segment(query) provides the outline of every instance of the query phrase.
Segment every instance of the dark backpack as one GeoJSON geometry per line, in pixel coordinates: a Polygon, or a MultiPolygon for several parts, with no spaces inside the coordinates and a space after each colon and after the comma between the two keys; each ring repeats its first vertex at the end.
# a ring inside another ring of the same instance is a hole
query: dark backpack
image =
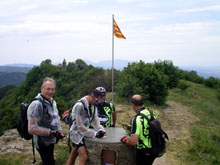
{"type": "Polygon", "coordinates": [[[28,131],[28,125],[27,112],[29,104],[25,103],[21,103],[20,106],[18,118],[17,123],[17,129],[20,136],[26,140],[31,140],[33,137],[33,135],[29,134],[28,131]]]}
{"type": "Polygon", "coordinates": [[[161,125],[159,121],[160,120],[154,119],[153,113],[150,109],[149,111],[151,116],[151,119],[150,119],[144,114],[139,112],[137,115],[139,115],[146,119],[148,121],[149,129],[149,136],[151,140],[152,148],[148,149],[147,148],[147,153],[150,154],[155,155],[157,157],[161,157],[166,151],[166,140],[169,140],[168,137],[167,133],[162,130],[161,125]]]}
{"type": "MultiPolygon", "coordinates": [[[[20,136],[26,140],[31,140],[33,137],[33,135],[29,134],[28,131],[28,125],[27,112],[29,105],[29,104],[22,102],[20,105],[19,113],[17,121],[17,129],[20,136]]],[[[45,107],[43,103],[43,100],[36,98],[34,98],[33,101],[35,100],[39,100],[42,104],[44,109],[44,107],[45,107]]]]}

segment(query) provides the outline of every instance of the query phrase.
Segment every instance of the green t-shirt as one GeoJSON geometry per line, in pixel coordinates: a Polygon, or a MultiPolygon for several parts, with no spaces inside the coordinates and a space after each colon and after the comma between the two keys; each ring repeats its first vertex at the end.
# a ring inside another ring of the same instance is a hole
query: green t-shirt
{"type": "MultiPolygon", "coordinates": [[[[152,148],[151,141],[151,139],[149,137],[149,128],[148,121],[146,119],[139,115],[137,115],[132,119],[131,124],[131,133],[134,134],[139,135],[139,137],[138,141],[136,145],[137,149],[139,149],[152,148]]],[[[150,112],[145,108],[143,108],[139,110],[135,113],[142,113],[146,115],[150,120],[151,118],[150,112]]],[[[155,119],[157,118],[157,116],[154,112],[153,114],[155,119]]]]}

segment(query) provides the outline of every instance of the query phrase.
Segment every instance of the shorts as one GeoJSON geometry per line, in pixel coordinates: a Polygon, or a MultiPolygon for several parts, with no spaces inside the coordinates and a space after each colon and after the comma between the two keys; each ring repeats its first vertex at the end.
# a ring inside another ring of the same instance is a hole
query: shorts
{"type": "Polygon", "coordinates": [[[83,146],[85,146],[85,142],[84,137],[79,144],[72,143],[72,146],[77,149],[83,146]]]}

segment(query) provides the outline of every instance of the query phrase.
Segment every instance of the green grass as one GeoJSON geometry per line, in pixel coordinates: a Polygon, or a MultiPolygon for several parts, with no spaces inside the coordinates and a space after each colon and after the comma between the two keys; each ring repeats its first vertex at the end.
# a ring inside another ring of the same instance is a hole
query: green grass
{"type": "MultiPolygon", "coordinates": [[[[30,153],[24,153],[14,154],[0,155],[0,165],[32,165],[33,160],[33,156],[32,152],[30,153]]],[[[56,162],[57,165],[65,165],[67,161],[69,154],[70,154],[67,145],[61,144],[59,141],[59,143],[55,145],[54,155],[56,162]]],[[[39,165],[41,164],[41,160],[39,155],[36,149],[35,148],[35,153],[36,161],[38,161],[34,164],[39,165]]]]}
{"type": "Polygon", "coordinates": [[[174,89],[170,90],[168,100],[172,100],[180,103],[187,106],[192,113],[200,119],[198,121],[190,126],[190,130],[192,137],[192,142],[187,146],[183,146],[187,148],[186,149],[187,153],[184,154],[183,159],[184,164],[198,164],[215,165],[220,164],[220,103],[218,99],[216,90],[208,88],[202,85],[189,82],[184,82],[191,86],[184,91],[178,89],[174,89]],[[196,92],[200,98],[193,98],[191,94],[196,92]]]}

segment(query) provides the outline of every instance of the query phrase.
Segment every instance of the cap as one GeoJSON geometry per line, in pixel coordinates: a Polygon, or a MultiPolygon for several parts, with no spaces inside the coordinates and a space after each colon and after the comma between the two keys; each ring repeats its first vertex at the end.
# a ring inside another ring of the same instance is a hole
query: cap
{"type": "Polygon", "coordinates": [[[91,93],[92,94],[97,98],[97,97],[102,96],[102,92],[98,91],[100,90],[94,89],[93,89],[91,93]]]}

